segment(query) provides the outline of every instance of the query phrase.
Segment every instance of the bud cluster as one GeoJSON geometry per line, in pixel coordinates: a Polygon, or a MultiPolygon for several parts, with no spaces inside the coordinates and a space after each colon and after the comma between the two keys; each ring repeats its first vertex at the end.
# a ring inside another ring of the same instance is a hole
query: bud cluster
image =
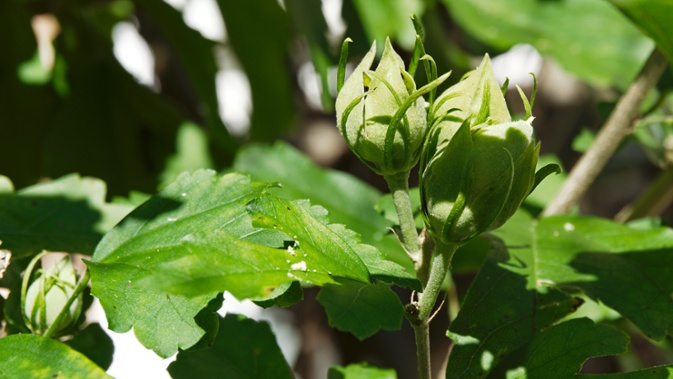
{"type": "Polygon", "coordinates": [[[512,121],[502,90],[493,75],[488,54],[477,68],[434,100],[427,105],[421,96],[434,90],[448,75],[430,81],[429,85],[417,90],[413,78],[404,69],[404,64],[387,39],[380,63],[375,71],[370,71],[375,55],[375,44],[350,76],[338,96],[336,104],[338,125],[349,146],[360,159],[377,173],[386,176],[408,171],[420,161],[420,195],[426,228],[433,238],[445,244],[460,244],[478,235],[502,226],[515,212],[540,179],[535,174],[540,145],[535,142],[530,111],[531,105],[519,89],[527,111],[526,120],[512,121]]]}

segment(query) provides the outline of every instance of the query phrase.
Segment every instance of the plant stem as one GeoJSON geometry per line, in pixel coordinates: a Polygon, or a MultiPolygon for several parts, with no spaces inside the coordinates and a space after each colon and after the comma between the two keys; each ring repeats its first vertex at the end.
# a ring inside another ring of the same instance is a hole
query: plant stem
{"type": "Polygon", "coordinates": [[[459,246],[458,244],[446,245],[436,240],[435,248],[432,254],[429,278],[424,287],[423,293],[419,295],[419,309],[418,318],[421,320],[427,320],[431,314],[438,297],[447,274],[450,262],[453,255],[459,246]]]}
{"type": "Polygon", "coordinates": [[[435,247],[432,251],[424,251],[423,254],[432,254],[430,261],[429,274],[427,283],[424,283],[424,291],[420,294],[413,314],[408,314],[408,317],[414,329],[415,335],[418,365],[418,377],[421,379],[431,379],[431,371],[429,325],[431,320],[431,315],[440,292],[452,257],[459,246],[458,244],[447,245],[436,240],[435,247]]]}
{"type": "Polygon", "coordinates": [[[53,336],[58,331],[57,329],[61,322],[61,321],[70,310],[70,307],[75,300],[82,292],[86,287],[88,283],[90,278],[90,274],[87,268],[82,277],[75,288],[73,292],[70,296],[66,302],[58,315],[43,336],[49,338],[53,336]]]}
{"type": "Polygon", "coordinates": [[[401,233],[401,240],[406,251],[416,266],[418,265],[421,258],[421,251],[418,234],[415,223],[413,212],[409,195],[408,180],[410,172],[405,172],[384,177],[391,191],[394,203],[400,223],[401,233]]]}
{"type": "Polygon", "coordinates": [[[570,173],[566,181],[557,195],[542,213],[543,216],[567,213],[572,207],[576,205],[616,150],[622,140],[630,131],[632,123],[639,113],[640,106],[649,90],[655,86],[667,66],[667,60],[662,53],[655,48],[637,77],[618,102],[590,148],[577,163],[570,173]]]}
{"type": "Polygon", "coordinates": [[[615,221],[623,223],[635,219],[644,217],[657,215],[664,211],[673,201],[673,166],[667,168],[648,188],[637,200],[636,202],[625,207],[615,216],[615,221]]]}
{"type": "Polygon", "coordinates": [[[429,322],[425,322],[418,325],[412,325],[414,330],[417,355],[418,379],[431,379],[431,362],[430,347],[429,326],[429,322]]]}

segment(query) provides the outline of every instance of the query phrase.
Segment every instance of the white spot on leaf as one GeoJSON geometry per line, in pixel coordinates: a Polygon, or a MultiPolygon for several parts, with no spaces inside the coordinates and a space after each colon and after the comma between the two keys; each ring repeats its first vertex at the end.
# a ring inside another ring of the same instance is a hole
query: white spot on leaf
{"type": "Polygon", "coordinates": [[[291,265],[292,270],[296,270],[307,271],[307,265],[305,261],[301,261],[297,263],[291,265]]]}

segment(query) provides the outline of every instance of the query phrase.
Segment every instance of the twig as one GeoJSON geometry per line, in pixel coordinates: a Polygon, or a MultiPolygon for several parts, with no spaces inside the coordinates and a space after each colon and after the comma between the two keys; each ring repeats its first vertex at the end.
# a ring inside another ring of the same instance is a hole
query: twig
{"type": "Polygon", "coordinates": [[[624,137],[631,131],[631,127],[639,112],[640,106],[646,95],[656,84],[667,66],[667,58],[655,48],[637,77],[618,102],[590,148],[577,163],[570,173],[566,181],[557,195],[542,213],[543,216],[547,216],[566,213],[577,204],[590,185],[596,178],[615,151],[624,137]]]}

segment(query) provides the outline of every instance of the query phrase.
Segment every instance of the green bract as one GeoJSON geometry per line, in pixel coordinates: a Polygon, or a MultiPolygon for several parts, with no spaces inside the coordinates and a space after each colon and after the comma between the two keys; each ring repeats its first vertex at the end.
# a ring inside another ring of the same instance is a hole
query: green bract
{"type": "Polygon", "coordinates": [[[425,147],[421,175],[421,188],[422,206],[428,230],[443,243],[460,243],[502,225],[512,216],[535,185],[535,172],[539,148],[535,143],[530,120],[512,122],[502,93],[492,73],[487,55],[480,66],[465,79],[441,94],[431,112],[432,128],[425,147]]]}
{"type": "Polygon", "coordinates": [[[413,79],[405,70],[404,63],[387,38],[380,63],[374,72],[369,70],[373,62],[376,49],[376,42],[345,83],[336,100],[337,123],[346,141],[355,154],[376,173],[383,175],[390,175],[409,171],[418,161],[422,145],[427,132],[427,124],[425,104],[422,95],[434,88],[447,78],[448,74],[417,90],[413,79]]]}
{"type": "MultiPolygon", "coordinates": [[[[31,284],[25,294],[24,301],[24,320],[33,333],[43,335],[54,323],[74,291],[77,284],[77,276],[69,256],[66,256],[48,269],[38,271],[37,277],[31,284]]],[[[54,328],[55,333],[63,330],[78,320],[82,307],[82,300],[81,295],[73,301],[65,315],[54,328]]],[[[25,275],[31,275],[28,271],[25,275]]]]}

